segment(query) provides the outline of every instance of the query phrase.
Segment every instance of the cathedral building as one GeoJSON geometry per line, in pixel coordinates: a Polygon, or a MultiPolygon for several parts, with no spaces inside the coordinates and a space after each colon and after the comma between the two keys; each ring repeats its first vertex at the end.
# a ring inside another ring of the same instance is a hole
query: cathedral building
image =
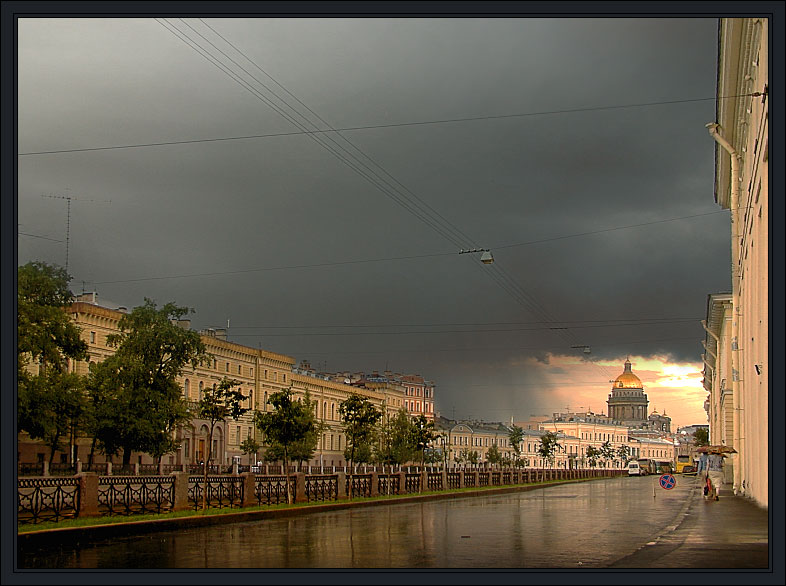
{"type": "Polygon", "coordinates": [[[612,388],[607,401],[609,419],[631,428],[649,428],[648,411],[648,399],[644,391],[642,381],[632,372],[629,358],[624,362],[624,371],[613,382],[612,388]]]}

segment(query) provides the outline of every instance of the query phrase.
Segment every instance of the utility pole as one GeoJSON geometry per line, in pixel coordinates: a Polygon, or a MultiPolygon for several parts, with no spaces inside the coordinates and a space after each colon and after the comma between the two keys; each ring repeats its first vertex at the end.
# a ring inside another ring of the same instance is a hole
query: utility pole
{"type": "Polygon", "coordinates": [[[111,203],[111,200],[99,200],[76,198],[69,195],[68,196],[52,195],[46,195],[42,194],[42,197],[57,199],[63,199],[67,201],[67,215],[66,238],[66,252],[65,267],[66,273],[68,273],[69,259],[70,228],[70,208],[72,199],[76,201],[95,202],[104,202],[111,203]]]}

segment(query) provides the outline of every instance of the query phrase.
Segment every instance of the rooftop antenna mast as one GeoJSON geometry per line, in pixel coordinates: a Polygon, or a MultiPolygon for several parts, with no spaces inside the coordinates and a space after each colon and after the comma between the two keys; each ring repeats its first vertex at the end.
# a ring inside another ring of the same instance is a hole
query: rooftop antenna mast
{"type": "Polygon", "coordinates": [[[99,200],[76,198],[69,195],[64,196],[60,195],[48,195],[42,194],[42,197],[57,199],[63,199],[67,201],[67,215],[66,238],[66,249],[65,270],[68,274],[69,260],[70,228],[70,208],[72,199],[76,201],[95,202],[106,202],[110,204],[111,200],[99,200]]]}

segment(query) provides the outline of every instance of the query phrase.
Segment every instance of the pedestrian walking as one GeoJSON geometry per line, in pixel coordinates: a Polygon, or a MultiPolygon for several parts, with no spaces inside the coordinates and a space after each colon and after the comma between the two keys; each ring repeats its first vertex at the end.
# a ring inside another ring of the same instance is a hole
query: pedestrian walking
{"type": "MultiPolygon", "coordinates": [[[[707,459],[707,467],[708,475],[714,494],[714,499],[715,501],[719,500],[719,495],[720,487],[724,480],[724,455],[718,452],[711,452],[707,459]]],[[[708,496],[712,497],[712,493],[708,496]]]]}

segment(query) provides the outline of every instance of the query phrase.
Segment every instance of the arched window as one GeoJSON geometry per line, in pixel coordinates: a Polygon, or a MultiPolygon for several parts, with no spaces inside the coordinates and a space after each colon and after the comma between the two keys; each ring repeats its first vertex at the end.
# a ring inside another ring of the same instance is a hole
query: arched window
{"type": "Polygon", "coordinates": [[[186,400],[190,400],[190,383],[189,379],[185,379],[184,388],[184,392],[186,400]]]}
{"type": "Polygon", "coordinates": [[[198,400],[201,400],[203,396],[204,384],[201,380],[199,383],[199,391],[198,400]]]}
{"type": "Polygon", "coordinates": [[[323,404],[322,418],[325,419],[327,418],[327,404],[326,400],[323,404]]]}
{"type": "Polygon", "coordinates": [[[250,390],[249,392],[249,396],[248,400],[249,402],[249,407],[250,409],[254,409],[253,394],[254,393],[253,390],[250,390]]]}

